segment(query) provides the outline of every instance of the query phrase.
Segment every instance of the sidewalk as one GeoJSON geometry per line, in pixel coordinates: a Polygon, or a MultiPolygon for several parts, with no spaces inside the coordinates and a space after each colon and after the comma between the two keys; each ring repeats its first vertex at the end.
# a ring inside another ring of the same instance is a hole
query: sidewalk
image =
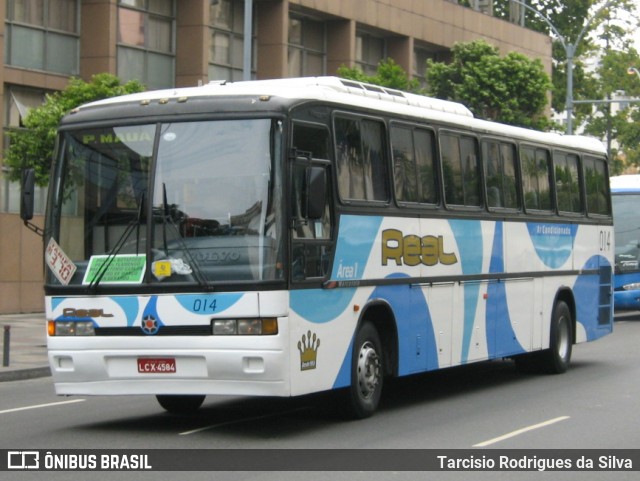
{"type": "Polygon", "coordinates": [[[31,314],[16,314],[0,315],[0,382],[4,381],[21,380],[50,376],[50,370],[48,364],[46,346],[46,326],[44,313],[35,313],[31,314]],[[10,329],[8,367],[4,367],[6,360],[5,342],[7,325],[10,329]]]}

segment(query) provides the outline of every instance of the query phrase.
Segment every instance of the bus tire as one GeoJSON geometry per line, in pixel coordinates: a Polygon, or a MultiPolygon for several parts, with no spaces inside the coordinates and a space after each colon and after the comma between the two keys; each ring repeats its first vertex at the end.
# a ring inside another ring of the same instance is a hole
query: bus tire
{"type": "Polygon", "coordinates": [[[550,328],[550,344],[548,349],[541,352],[541,367],[543,371],[552,374],[560,374],[566,372],[569,366],[572,352],[573,337],[572,320],[571,312],[566,303],[562,301],[558,301],[555,306],[550,328]]]}
{"type": "Polygon", "coordinates": [[[198,410],[204,401],[205,397],[204,395],[157,395],[156,398],[161,407],[165,409],[168,412],[174,414],[187,414],[192,413],[198,410]]]}
{"type": "Polygon", "coordinates": [[[369,322],[365,322],[358,331],[355,337],[352,359],[351,380],[349,391],[349,413],[351,417],[358,419],[370,417],[376,411],[381,397],[384,375],[383,354],[381,342],[376,328],[369,322]]]}

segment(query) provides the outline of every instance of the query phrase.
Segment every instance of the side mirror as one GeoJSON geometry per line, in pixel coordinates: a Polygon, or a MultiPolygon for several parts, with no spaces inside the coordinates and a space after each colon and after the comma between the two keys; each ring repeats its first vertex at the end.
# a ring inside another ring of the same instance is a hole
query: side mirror
{"type": "Polygon", "coordinates": [[[34,169],[26,169],[22,172],[21,187],[21,195],[20,214],[21,218],[25,223],[33,218],[34,212],[35,179],[35,173],[34,169]]]}
{"type": "Polygon", "coordinates": [[[306,170],[306,216],[308,219],[315,220],[320,219],[324,215],[326,200],[326,190],[327,186],[326,175],[326,169],[318,166],[309,166],[306,170]]]}

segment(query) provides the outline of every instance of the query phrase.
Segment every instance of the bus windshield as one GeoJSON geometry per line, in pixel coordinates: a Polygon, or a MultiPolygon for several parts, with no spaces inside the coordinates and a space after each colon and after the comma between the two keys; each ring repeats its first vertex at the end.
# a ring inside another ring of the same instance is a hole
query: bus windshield
{"type": "Polygon", "coordinates": [[[620,273],[640,270],[639,268],[640,252],[640,214],[637,208],[640,197],[640,193],[619,193],[612,196],[613,215],[615,220],[614,224],[615,242],[615,264],[616,272],[620,273]]]}
{"type": "MultiPolygon", "coordinates": [[[[278,268],[281,248],[280,220],[281,192],[275,174],[280,147],[279,121],[268,119],[241,119],[135,125],[65,131],[62,135],[58,182],[52,193],[50,229],[61,250],[72,260],[76,270],[68,283],[74,285],[165,283],[202,283],[274,280],[283,276],[278,268]]],[[[50,270],[48,282],[52,284],[63,282],[50,270]]]]}

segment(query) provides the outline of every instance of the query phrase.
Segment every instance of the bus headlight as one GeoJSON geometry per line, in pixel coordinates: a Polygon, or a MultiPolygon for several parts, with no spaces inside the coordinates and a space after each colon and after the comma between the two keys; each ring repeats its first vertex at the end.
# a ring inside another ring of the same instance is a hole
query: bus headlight
{"type": "Polygon", "coordinates": [[[214,320],[212,323],[212,333],[215,335],[274,335],[278,333],[277,319],[273,318],[254,318],[250,319],[226,319],[214,320]]]}
{"type": "Polygon", "coordinates": [[[623,289],[626,290],[636,290],[640,289],[640,283],[630,283],[632,284],[627,284],[622,286],[623,289]]]}
{"type": "Polygon", "coordinates": [[[91,336],[95,335],[94,325],[92,321],[48,321],[48,332],[49,336],[91,336]]]}

